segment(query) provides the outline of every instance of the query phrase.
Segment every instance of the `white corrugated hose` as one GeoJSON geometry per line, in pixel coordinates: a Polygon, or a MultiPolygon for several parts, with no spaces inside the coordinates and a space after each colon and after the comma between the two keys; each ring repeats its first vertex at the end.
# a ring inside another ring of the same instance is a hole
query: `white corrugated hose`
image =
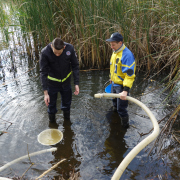
{"type": "MultiPolygon", "coordinates": [[[[30,157],[40,154],[48,152],[52,152],[57,150],[57,148],[49,148],[51,149],[47,149],[35,152],[28,155],[23,156],[12,161],[8,163],[1,167],[0,168],[0,172],[12,165],[20,161],[29,157],[30,157]]],[[[8,180],[8,178],[0,177],[0,180],[8,180]]]]}
{"type": "MultiPolygon", "coordinates": [[[[133,102],[142,108],[147,114],[151,120],[154,128],[154,131],[147,137],[134,147],[127,155],[120,164],[114,174],[111,180],[119,180],[121,177],[124,171],[129,164],[139,152],[149,144],[158,136],[159,132],[159,126],[156,119],[152,113],[143,103],[136,99],[128,96],[127,97],[126,99],[133,102]]],[[[97,98],[120,98],[120,96],[119,94],[109,93],[103,93],[99,94],[95,94],[94,97],[97,98]]]]}

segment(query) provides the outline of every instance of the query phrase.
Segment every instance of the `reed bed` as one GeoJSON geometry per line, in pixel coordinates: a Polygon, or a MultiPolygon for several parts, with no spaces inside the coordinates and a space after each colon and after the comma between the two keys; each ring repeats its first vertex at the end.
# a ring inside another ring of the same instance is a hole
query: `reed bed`
{"type": "Polygon", "coordinates": [[[0,5],[0,20],[1,24],[0,22],[0,27],[2,35],[1,34],[2,42],[5,41],[7,42],[9,39],[8,32],[8,28],[9,20],[8,16],[5,12],[4,8],[5,8],[5,6],[3,7],[1,3],[0,2],[1,7],[0,5]]]}
{"type": "Polygon", "coordinates": [[[74,45],[78,55],[81,69],[93,68],[97,68],[101,69],[109,66],[109,59],[112,52],[105,40],[110,37],[113,32],[118,31],[124,36],[124,42],[133,52],[136,58],[137,66],[138,71],[145,68],[148,72],[152,72],[154,70],[162,71],[162,69],[170,69],[170,79],[176,74],[180,66],[179,64],[180,46],[179,38],[180,34],[180,2],[176,0],[161,0],[157,1],[151,0],[128,0],[124,1],[114,0],[102,0],[98,1],[90,0],[66,0],[62,1],[56,0],[12,0],[11,5],[18,15],[22,31],[26,34],[24,38],[29,42],[27,31],[33,38],[36,52],[38,52],[48,43],[52,41],[55,37],[59,36],[64,40],[74,45]]]}

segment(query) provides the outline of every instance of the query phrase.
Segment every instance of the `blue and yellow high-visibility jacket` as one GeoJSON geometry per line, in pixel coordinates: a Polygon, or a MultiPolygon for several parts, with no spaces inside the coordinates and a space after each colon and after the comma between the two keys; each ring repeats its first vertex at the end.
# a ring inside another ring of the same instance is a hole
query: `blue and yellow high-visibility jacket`
{"type": "Polygon", "coordinates": [[[110,77],[114,84],[123,85],[125,91],[126,89],[128,90],[132,87],[135,77],[135,59],[133,53],[123,44],[121,48],[113,53],[111,57],[110,64],[110,77]]]}

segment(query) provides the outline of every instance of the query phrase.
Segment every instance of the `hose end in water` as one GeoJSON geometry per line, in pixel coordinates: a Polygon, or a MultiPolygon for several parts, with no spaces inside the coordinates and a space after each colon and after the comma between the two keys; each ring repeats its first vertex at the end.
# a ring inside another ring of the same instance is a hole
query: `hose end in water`
{"type": "Polygon", "coordinates": [[[50,151],[52,152],[57,151],[57,148],[55,147],[53,148],[51,148],[50,151]]]}
{"type": "Polygon", "coordinates": [[[103,96],[103,94],[97,93],[99,94],[94,94],[94,97],[97,98],[102,98],[103,96]]]}

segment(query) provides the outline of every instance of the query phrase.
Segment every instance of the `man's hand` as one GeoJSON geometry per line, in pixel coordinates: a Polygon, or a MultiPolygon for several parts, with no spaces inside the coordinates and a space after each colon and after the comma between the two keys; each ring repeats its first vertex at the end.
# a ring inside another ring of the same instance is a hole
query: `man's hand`
{"type": "Polygon", "coordinates": [[[79,94],[79,85],[75,85],[75,90],[74,94],[77,95],[79,94]]]}
{"type": "Polygon", "coordinates": [[[50,98],[47,90],[45,90],[44,93],[44,99],[46,106],[48,106],[50,102],[50,98]]]}
{"type": "Polygon", "coordinates": [[[124,91],[118,94],[120,94],[120,99],[122,100],[126,100],[126,99],[128,92],[126,91],[124,91]]]}

